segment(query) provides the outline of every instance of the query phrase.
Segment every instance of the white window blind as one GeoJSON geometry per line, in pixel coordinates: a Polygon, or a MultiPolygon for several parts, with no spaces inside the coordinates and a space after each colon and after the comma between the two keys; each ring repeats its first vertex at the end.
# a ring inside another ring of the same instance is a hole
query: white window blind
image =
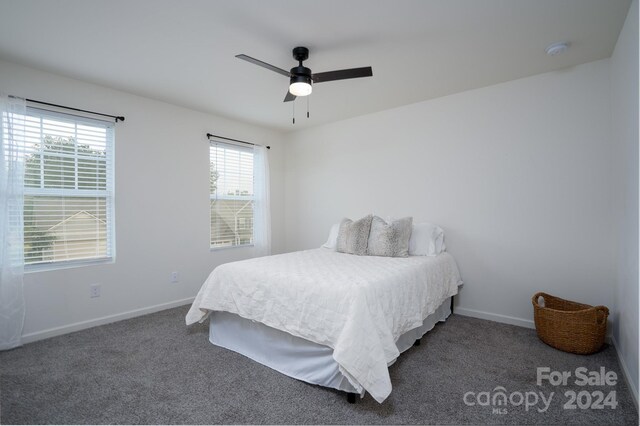
{"type": "Polygon", "coordinates": [[[78,261],[107,260],[114,257],[113,177],[114,123],[32,108],[28,108],[25,120],[25,146],[24,247],[25,265],[78,261]]]}
{"type": "Polygon", "coordinates": [[[254,173],[254,154],[252,148],[215,141],[211,141],[210,148],[210,197],[211,233],[210,244],[212,248],[218,247],[248,245],[253,244],[253,231],[254,213],[253,209],[254,195],[253,185],[254,173]]]}

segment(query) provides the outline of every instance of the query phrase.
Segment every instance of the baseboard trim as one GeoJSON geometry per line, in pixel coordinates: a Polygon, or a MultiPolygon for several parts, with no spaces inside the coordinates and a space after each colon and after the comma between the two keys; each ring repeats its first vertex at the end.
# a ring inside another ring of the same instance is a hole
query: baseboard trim
{"type": "Polygon", "coordinates": [[[513,325],[534,329],[535,327],[533,320],[531,320],[515,317],[475,310],[461,307],[455,307],[454,312],[455,314],[498,322],[513,325]]]}
{"type": "Polygon", "coordinates": [[[615,350],[617,358],[622,370],[623,375],[628,387],[631,391],[633,396],[633,401],[635,404],[637,411],[639,406],[638,395],[638,390],[635,386],[632,380],[626,363],[624,359],[621,355],[618,349],[618,345],[614,336],[610,336],[610,340],[615,350]]]}
{"type": "Polygon", "coordinates": [[[115,314],[62,326],[26,334],[22,336],[22,344],[25,344],[65,334],[115,322],[140,316],[192,303],[195,297],[191,297],[184,299],[178,300],[115,314]]]}

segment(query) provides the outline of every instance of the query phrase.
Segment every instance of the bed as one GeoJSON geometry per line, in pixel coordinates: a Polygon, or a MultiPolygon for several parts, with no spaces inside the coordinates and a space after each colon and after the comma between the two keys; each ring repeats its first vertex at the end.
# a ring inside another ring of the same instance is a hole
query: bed
{"type": "Polygon", "coordinates": [[[210,342],[233,350],[297,379],[361,395],[367,392],[378,402],[383,402],[392,390],[388,369],[398,356],[438,322],[450,315],[449,302],[462,283],[455,261],[446,251],[436,256],[413,256],[402,258],[351,255],[323,248],[256,258],[221,265],[214,269],[197,295],[186,317],[187,325],[210,319],[210,342]]]}

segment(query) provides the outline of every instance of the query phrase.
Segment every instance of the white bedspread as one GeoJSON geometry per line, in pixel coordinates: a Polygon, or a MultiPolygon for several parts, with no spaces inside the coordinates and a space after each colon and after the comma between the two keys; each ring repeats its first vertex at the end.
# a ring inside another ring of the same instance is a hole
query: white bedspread
{"type": "Polygon", "coordinates": [[[421,325],[424,318],[433,313],[448,297],[457,294],[461,280],[457,266],[452,256],[445,252],[435,257],[420,256],[399,258],[349,255],[321,248],[223,264],[214,269],[197,295],[186,317],[187,324],[204,321],[211,311],[227,311],[334,349],[333,356],[344,374],[359,392],[363,389],[370,393],[378,402],[383,402],[392,390],[388,368],[399,355],[395,342],[402,334],[421,325]]]}

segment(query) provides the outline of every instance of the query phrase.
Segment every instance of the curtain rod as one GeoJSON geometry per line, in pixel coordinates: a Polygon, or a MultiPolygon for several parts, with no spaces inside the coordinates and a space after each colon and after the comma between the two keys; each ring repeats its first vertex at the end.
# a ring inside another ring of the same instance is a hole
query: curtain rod
{"type": "MultiPolygon", "coordinates": [[[[264,146],[257,144],[253,143],[235,139],[224,137],[217,135],[209,133],[206,134],[208,135],[206,135],[208,139],[212,137],[213,137],[226,140],[233,141],[250,145],[255,146],[264,146]]],[[[270,149],[270,146],[266,146],[266,149],[270,149]]]]}
{"type": "MultiPolygon", "coordinates": [[[[125,121],[125,116],[118,116],[91,111],[66,106],[50,103],[32,99],[26,98],[25,101],[38,104],[50,106],[64,109],[82,112],[97,115],[108,117],[115,119],[115,122],[121,121],[125,121]]],[[[16,98],[18,97],[13,96],[9,97],[16,98]]]]}

